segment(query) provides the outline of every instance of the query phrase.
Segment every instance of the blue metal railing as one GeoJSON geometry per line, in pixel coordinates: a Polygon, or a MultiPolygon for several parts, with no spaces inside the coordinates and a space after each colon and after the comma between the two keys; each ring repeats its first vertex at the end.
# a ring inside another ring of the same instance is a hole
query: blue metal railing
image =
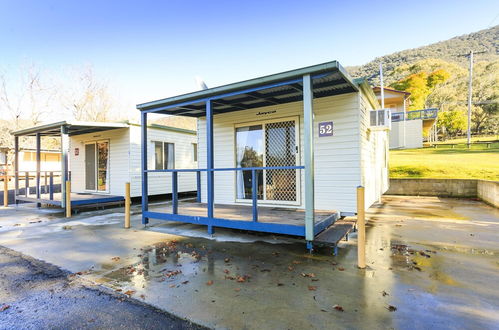
{"type": "Polygon", "coordinates": [[[405,120],[409,120],[422,119],[422,120],[429,119],[433,119],[437,117],[438,113],[438,109],[436,108],[428,108],[430,109],[416,110],[410,111],[403,113],[405,112],[400,112],[392,113],[392,122],[396,122],[403,121],[404,119],[404,113],[405,115],[405,120]]]}
{"type": "MultiPolygon", "coordinates": [[[[196,178],[197,182],[197,202],[201,202],[201,172],[205,172],[209,173],[225,171],[252,171],[252,218],[253,222],[258,222],[258,198],[257,193],[258,189],[257,171],[266,170],[300,170],[306,168],[303,166],[274,166],[272,167],[246,167],[224,168],[202,169],[174,169],[152,170],[145,170],[144,172],[150,173],[161,172],[172,173],[172,214],[178,214],[178,173],[191,172],[196,172],[197,174],[196,178]]],[[[210,191],[208,189],[208,195],[210,195],[210,191]]],[[[208,198],[213,200],[213,195],[212,198],[208,198]]]]}
{"type": "MultiPolygon", "coordinates": [[[[41,198],[41,194],[49,194],[49,199],[52,200],[54,199],[54,194],[55,190],[54,179],[55,176],[60,176],[60,171],[40,171],[39,177],[36,175],[36,171],[17,171],[19,172],[15,172],[15,176],[18,180],[22,177],[25,182],[24,185],[24,197],[29,197],[31,188],[30,183],[31,178],[34,177],[36,181],[35,186],[35,190],[36,198],[39,199],[41,198]],[[42,176],[44,179],[44,184],[42,184],[41,180],[42,176]],[[24,176],[19,175],[24,172],[24,176]],[[35,173],[35,175],[31,174],[35,173]]],[[[15,192],[15,196],[21,196],[18,189],[15,192]]]]}

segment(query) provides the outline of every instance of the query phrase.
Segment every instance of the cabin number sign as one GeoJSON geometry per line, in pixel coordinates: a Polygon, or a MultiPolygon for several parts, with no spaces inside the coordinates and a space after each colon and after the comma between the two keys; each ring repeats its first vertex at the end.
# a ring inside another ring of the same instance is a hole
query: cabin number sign
{"type": "Polygon", "coordinates": [[[329,121],[327,122],[320,122],[319,125],[319,137],[322,137],[333,136],[333,121],[329,121]]]}

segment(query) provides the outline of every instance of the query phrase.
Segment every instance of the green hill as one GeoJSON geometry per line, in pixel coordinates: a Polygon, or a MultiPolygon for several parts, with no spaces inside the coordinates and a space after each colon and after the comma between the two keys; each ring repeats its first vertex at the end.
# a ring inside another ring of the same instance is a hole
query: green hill
{"type": "Polygon", "coordinates": [[[391,54],[379,57],[363,65],[357,66],[347,67],[348,72],[355,78],[362,77],[371,77],[370,82],[374,85],[379,84],[379,64],[381,59],[384,65],[384,69],[387,74],[385,83],[388,85],[399,79],[400,76],[389,74],[401,65],[414,63],[421,60],[428,59],[439,59],[448,62],[457,64],[465,68],[468,62],[466,57],[459,56],[457,55],[467,53],[472,49],[475,51],[485,51],[486,53],[477,55],[475,60],[489,62],[499,59],[499,25],[491,28],[468,34],[456,37],[425,46],[401,51],[391,54]]]}
{"type": "Polygon", "coordinates": [[[497,134],[499,126],[499,25],[488,29],[421,47],[402,51],[377,58],[364,65],[346,68],[353,77],[368,77],[372,85],[379,85],[379,62],[383,62],[385,81],[385,85],[400,90],[411,92],[409,110],[415,110],[434,107],[439,109],[439,115],[437,125],[440,136],[444,138],[460,136],[466,130],[467,124],[468,67],[469,61],[467,57],[458,55],[468,53],[471,49],[477,52],[485,52],[477,55],[474,59],[472,129],[472,134],[497,134]]]}

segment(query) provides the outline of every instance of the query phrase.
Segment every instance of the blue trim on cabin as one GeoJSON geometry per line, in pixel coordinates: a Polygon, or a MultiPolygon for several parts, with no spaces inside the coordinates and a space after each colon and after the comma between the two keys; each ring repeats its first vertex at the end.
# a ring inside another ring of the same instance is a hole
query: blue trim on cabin
{"type": "Polygon", "coordinates": [[[248,221],[223,219],[221,218],[193,216],[174,214],[155,212],[147,211],[145,214],[146,217],[153,219],[188,223],[218,227],[263,232],[305,237],[305,227],[301,226],[285,224],[267,223],[248,221]]]}

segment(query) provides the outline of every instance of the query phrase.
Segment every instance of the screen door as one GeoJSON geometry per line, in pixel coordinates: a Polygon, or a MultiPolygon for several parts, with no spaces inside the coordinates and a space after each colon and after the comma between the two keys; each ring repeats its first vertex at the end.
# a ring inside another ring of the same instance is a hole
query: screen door
{"type": "MultiPolygon", "coordinates": [[[[268,167],[297,166],[299,161],[298,134],[298,119],[293,118],[285,120],[260,122],[245,126],[236,127],[236,167],[268,167]]],[[[269,202],[282,202],[290,204],[297,204],[299,195],[298,170],[294,169],[257,170],[258,189],[257,194],[258,199],[269,202]]],[[[252,176],[251,171],[236,171],[236,200],[250,200],[252,196],[252,176]]]]}

